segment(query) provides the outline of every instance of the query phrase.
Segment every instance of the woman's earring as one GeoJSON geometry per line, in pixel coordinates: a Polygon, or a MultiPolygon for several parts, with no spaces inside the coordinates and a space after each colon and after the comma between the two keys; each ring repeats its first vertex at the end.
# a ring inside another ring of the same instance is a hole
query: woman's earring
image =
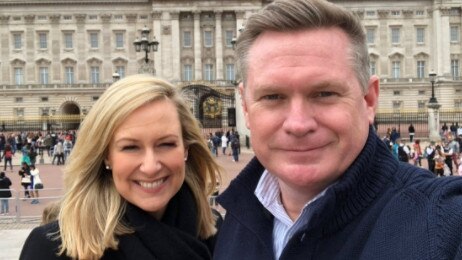
{"type": "Polygon", "coordinates": [[[111,169],[109,165],[107,165],[104,167],[108,170],[112,170],[111,169]]]}
{"type": "Polygon", "coordinates": [[[186,158],[185,156],[184,161],[187,161],[187,157],[186,158]]]}

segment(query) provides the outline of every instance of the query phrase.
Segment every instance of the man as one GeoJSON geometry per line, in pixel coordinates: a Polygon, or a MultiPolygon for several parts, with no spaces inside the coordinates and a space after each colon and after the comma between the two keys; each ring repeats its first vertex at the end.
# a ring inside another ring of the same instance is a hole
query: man
{"type": "Polygon", "coordinates": [[[413,141],[415,134],[415,129],[412,123],[411,123],[408,128],[410,142],[414,142],[413,141]]]}
{"type": "Polygon", "coordinates": [[[394,159],[389,150],[373,131],[372,125],[378,101],[379,81],[376,76],[369,77],[369,64],[364,32],[359,20],[349,12],[325,1],[315,0],[276,0],[249,18],[237,42],[237,54],[243,82],[239,85],[246,123],[251,132],[251,141],[256,156],[220,196],[218,201],[226,210],[226,216],[218,235],[214,259],[440,259],[460,259],[462,255],[461,241],[462,219],[462,178],[436,178],[428,171],[394,159]]]}

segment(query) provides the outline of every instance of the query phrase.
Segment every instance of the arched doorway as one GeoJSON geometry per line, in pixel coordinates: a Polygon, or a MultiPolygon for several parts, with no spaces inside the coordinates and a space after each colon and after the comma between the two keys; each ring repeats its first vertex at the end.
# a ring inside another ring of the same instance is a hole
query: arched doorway
{"type": "Polygon", "coordinates": [[[61,124],[62,122],[62,129],[65,130],[75,130],[79,128],[80,124],[80,117],[81,111],[78,105],[74,102],[67,102],[62,105],[61,113],[62,117],[61,124]]]}

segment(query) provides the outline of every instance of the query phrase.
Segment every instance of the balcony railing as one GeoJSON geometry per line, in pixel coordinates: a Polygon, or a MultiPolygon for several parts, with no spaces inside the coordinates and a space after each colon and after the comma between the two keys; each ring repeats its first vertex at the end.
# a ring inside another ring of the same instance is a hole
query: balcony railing
{"type": "Polygon", "coordinates": [[[84,89],[93,88],[104,89],[110,86],[113,83],[108,83],[88,84],[79,83],[77,84],[34,84],[12,85],[0,85],[0,90],[16,90],[20,91],[31,90],[52,89],[72,89],[79,88],[84,89]]]}

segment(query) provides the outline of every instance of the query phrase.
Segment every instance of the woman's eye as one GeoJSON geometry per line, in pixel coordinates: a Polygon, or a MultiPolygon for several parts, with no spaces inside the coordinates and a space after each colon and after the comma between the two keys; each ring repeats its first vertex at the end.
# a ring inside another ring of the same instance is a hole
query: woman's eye
{"type": "Polygon", "coordinates": [[[137,149],[137,146],[133,145],[126,145],[128,146],[123,146],[122,149],[124,151],[131,151],[137,149]]]}
{"type": "Polygon", "coordinates": [[[160,144],[162,145],[160,146],[167,147],[176,147],[176,143],[174,142],[165,142],[160,144]]]}

